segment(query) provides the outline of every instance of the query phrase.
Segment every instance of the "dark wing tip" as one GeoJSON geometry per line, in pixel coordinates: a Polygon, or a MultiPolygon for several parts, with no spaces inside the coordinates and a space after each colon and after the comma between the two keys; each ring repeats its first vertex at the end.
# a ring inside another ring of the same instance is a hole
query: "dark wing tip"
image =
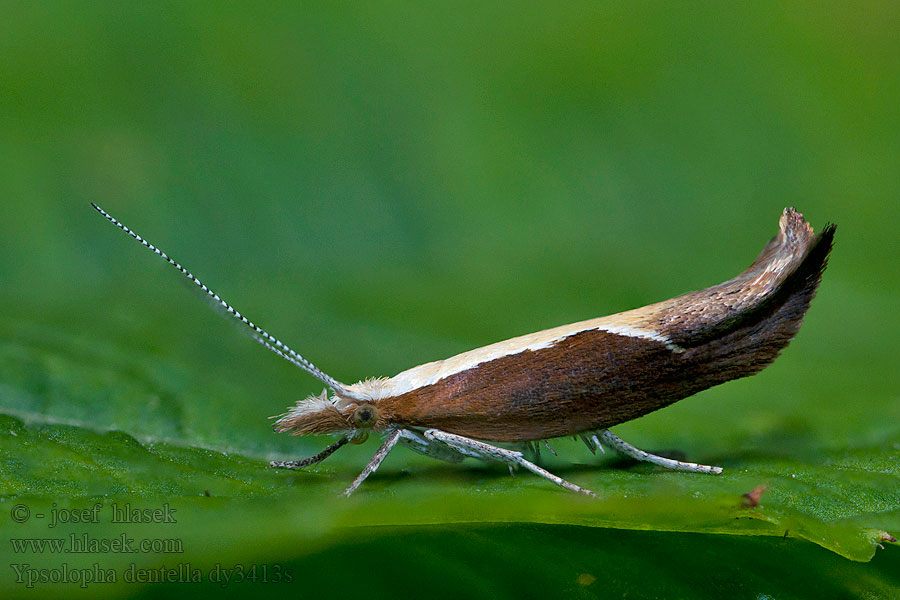
{"type": "Polygon", "coordinates": [[[786,207],[780,218],[778,232],[765,246],[750,266],[739,275],[723,283],[679,297],[668,303],[656,329],[681,346],[698,345],[757,319],[771,307],[808,288],[814,293],[829,255],[835,230],[834,224],[828,224],[818,235],[795,207],[786,207]]]}

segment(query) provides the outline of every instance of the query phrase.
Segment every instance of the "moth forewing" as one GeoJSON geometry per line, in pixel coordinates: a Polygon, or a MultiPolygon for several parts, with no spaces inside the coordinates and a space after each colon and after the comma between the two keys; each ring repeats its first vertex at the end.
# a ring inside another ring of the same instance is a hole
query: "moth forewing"
{"type": "Polygon", "coordinates": [[[273,467],[300,468],[319,462],[348,442],[363,442],[370,431],[383,435],[384,443],[344,494],[349,495],[376,469],[397,443],[435,458],[457,462],[467,457],[500,462],[526,469],[566,489],[591,496],[596,494],[558,477],[525,459],[521,451],[500,447],[488,442],[527,443],[572,435],[581,437],[592,451],[604,443],[629,456],[671,469],[716,474],[723,469],[661,457],[636,449],[607,429],[648,413],[720,383],[755,374],[773,361],[797,332],[821,279],[833,242],[835,226],[828,224],[818,235],[794,208],[784,209],[778,231],[747,270],[721,284],[633,310],[536,332],[414,367],[389,378],[368,379],[349,385],[336,381],[293,350],[248,320],[171,258],[95,205],[104,217],[180,271],[232,317],[248,328],[258,343],[324,382],[329,389],[300,401],[276,419],[275,430],[299,435],[338,434],[340,439],[315,456],[298,461],[272,461],[273,467]]]}

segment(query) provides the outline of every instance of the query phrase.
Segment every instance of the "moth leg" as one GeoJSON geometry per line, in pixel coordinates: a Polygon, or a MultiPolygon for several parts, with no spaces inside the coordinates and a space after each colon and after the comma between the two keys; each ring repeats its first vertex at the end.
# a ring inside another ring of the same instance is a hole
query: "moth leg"
{"type": "Polygon", "coordinates": [[[296,461],[271,461],[269,466],[273,468],[299,469],[311,465],[316,464],[324,460],[338,449],[350,441],[348,436],[344,436],[319,453],[309,458],[296,461]]]}
{"type": "Polygon", "coordinates": [[[554,456],[558,456],[557,452],[555,450],[549,443],[547,440],[542,440],[542,442],[546,447],[554,456]]]}
{"type": "Polygon", "coordinates": [[[442,442],[447,445],[469,454],[474,452],[484,459],[493,460],[511,465],[518,465],[568,490],[597,498],[595,493],[565,480],[525,459],[521,452],[498,447],[462,436],[435,429],[425,430],[424,436],[428,439],[442,442]]]}
{"type": "Polygon", "coordinates": [[[713,474],[721,474],[723,470],[720,466],[710,466],[687,462],[680,461],[655,455],[639,449],[629,444],[608,430],[603,430],[600,434],[600,439],[621,453],[637,460],[647,462],[671,469],[675,470],[713,474]]]}
{"type": "Polygon", "coordinates": [[[389,453],[397,443],[400,438],[401,433],[399,429],[391,432],[385,440],[381,447],[377,450],[370,461],[364,469],[347,489],[343,493],[343,495],[349,497],[370,474],[377,470],[377,469],[389,453]]]}
{"type": "Polygon", "coordinates": [[[439,442],[427,439],[423,435],[420,431],[408,428],[400,429],[401,435],[398,443],[403,445],[416,452],[430,457],[449,462],[458,463],[467,457],[480,458],[480,456],[470,451],[463,453],[458,449],[439,442]]]}

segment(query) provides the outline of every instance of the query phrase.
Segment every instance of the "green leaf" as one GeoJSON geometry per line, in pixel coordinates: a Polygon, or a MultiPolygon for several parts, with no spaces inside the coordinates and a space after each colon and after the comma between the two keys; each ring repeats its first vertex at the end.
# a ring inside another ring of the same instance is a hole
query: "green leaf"
{"type": "MultiPolygon", "coordinates": [[[[563,439],[554,443],[561,457],[543,456],[549,469],[600,494],[599,501],[573,495],[525,472],[511,478],[504,467],[468,462],[458,465],[440,463],[398,448],[349,500],[337,496],[363,466],[376,443],[342,450],[317,467],[299,471],[270,470],[268,457],[308,455],[327,441],[286,439],[301,449],[273,451],[257,444],[228,444],[228,451],[186,444],[194,423],[167,381],[167,366],[154,366],[147,356],[131,357],[20,321],[7,326],[1,347],[4,415],[0,415],[0,514],[12,515],[15,506],[25,506],[31,516],[24,524],[7,519],[0,530],[11,539],[62,537],[176,539],[184,551],[176,557],[154,553],[102,554],[102,568],[114,571],[120,580],[132,572],[188,563],[206,575],[217,564],[263,564],[273,560],[303,577],[312,564],[392,551],[402,555],[406,544],[438,544],[439,553],[415,558],[409,568],[469,572],[473,552],[496,558],[528,540],[534,554],[550,556],[573,545],[586,560],[541,570],[544,586],[586,591],[601,574],[592,564],[617,569],[647,558],[639,539],[657,548],[683,547],[697,556],[714,556],[708,547],[734,553],[735,560],[760,560],[756,553],[773,551],[795,557],[812,556],[801,539],[855,561],[867,561],[900,525],[900,474],[897,448],[886,442],[850,448],[783,448],[773,444],[755,451],[718,449],[720,456],[695,456],[724,465],[723,476],[674,473],[608,456],[594,458],[578,443],[563,439]],[[125,508],[174,509],[175,523],[125,524],[111,522],[115,510],[125,508]],[[51,524],[52,514],[71,515],[72,511],[97,510],[97,522],[51,524]],[[168,430],[172,438],[110,430],[110,419],[137,429],[168,430]],[[103,415],[92,421],[82,415],[65,417],[70,406],[103,415]],[[757,507],[742,495],[766,485],[757,507]],[[608,528],[657,532],[642,536],[609,533],[608,528]],[[155,408],[146,405],[152,397],[173,398],[155,408]],[[663,532],[690,532],[706,536],[667,536],[663,532]],[[750,543],[745,536],[772,539],[750,543]]],[[[70,568],[91,568],[97,557],[17,552],[7,545],[4,562],[52,570],[65,561],[70,568]]],[[[659,549],[653,562],[662,576],[651,585],[691,598],[678,560],[659,549]]],[[[862,589],[880,590],[891,577],[891,569],[870,572],[862,589]]],[[[208,379],[202,387],[238,402],[237,394],[208,379]]],[[[824,592],[844,591],[848,582],[830,577],[821,584],[824,592]]],[[[807,575],[821,579],[820,565],[835,563],[818,554],[807,575]]],[[[802,590],[784,580],[776,585],[790,597],[802,590]]],[[[218,424],[235,434],[222,440],[240,440],[240,424],[218,424]]],[[[377,560],[362,563],[366,573],[382,572],[377,560]]],[[[309,585],[326,587],[324,576],[309,585]]]]}
{"type": "Polygon", "coordinates": [[[207,494],[218,499],[273,498],[300,516],[292,533],[306,537],[320,531],[322,522],[351,526],[403,526],[428,524],[522,522],[745,535],[791,536],[806,539],[853,560],[868,560],[886,536],[884,529],[900,530],[900,499],[896,466],[887,472],[870,468],[880,458],[892,460],[872,448],[821,456],[819,463],[807,464],[762,458],[728,460],[726,474],[717,477],[665,472],[642,465],[614,464],[559,466],[552,470],[601,493],[600,501],[569,495],[540,479],[523,474],[511,479],[504,469],[478,465],[421,464],[401,450],[350,500],[337,500],[337,495],[361,468],[362,463],[333,457],[327,467],[300,471],[269,470],[265,461],[199,448],[186,448],[163,442],[140,442],[122,432],[99,432],[69,425],[24,425],[20,420],[0,416],[0,452],[3,456],[1,483],[5,498],[40,497],[88,502],[120,498],[198,498],[207,494]],[[750,507],[742,495],[758,485],[768,486],[758,507],[750,507]]]}

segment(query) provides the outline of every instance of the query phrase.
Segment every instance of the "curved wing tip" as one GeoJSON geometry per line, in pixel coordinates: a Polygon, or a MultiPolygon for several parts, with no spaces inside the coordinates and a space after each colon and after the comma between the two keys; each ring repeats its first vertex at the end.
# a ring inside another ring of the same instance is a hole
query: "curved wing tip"
{"type": "Polygon", "coordinates": [[[811,237],[814,233],[812,226],[806,221],[802,213],[798,212],[794,207],[788,207],[783,210],[783,213],[779,223],[782,233],[799,233],[811,237]]]}

